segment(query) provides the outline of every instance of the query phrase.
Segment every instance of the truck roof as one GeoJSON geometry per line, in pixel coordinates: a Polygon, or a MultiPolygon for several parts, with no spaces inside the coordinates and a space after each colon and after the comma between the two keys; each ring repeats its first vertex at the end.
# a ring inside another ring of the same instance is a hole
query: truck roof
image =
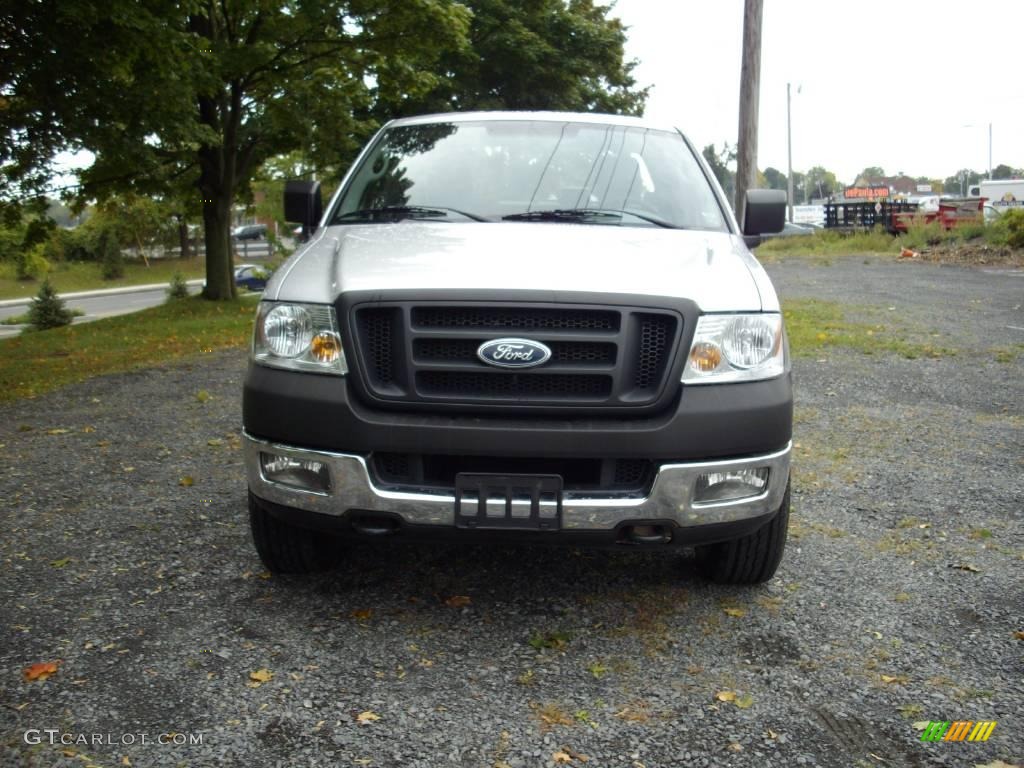
{"type": "Polygon", "coordinates": [[[537,121],[570,122],[605,125],[615,125],[673,131],[679,130],[671,124],[638,117],[607,114],[546,111],[473,111],[471,112],[459,112],[437,113],[401,118],[389,122],[387,126],[397,126],[452,122],[462,122],[487,120],[494,121],[537,121]]]}

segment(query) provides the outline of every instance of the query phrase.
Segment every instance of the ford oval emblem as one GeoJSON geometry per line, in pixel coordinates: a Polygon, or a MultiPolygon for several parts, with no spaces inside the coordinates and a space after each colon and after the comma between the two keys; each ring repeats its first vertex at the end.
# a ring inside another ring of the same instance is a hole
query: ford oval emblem
{"type": "Polygon", "coordinates": [[[501,338],[488,341],[481,344],[477,351],[477,356],[484,362],[490,365],[508,368],[526,368],[540,365],[549,360],[552,354],[550,348],[539,342],[518,338],[501,338]]]}

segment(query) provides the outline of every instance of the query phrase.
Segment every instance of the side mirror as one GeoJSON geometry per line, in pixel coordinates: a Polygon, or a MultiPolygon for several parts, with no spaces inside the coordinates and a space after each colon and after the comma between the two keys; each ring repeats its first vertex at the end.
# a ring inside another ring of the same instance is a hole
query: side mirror
{"type": "Polygon", "coordinates": [[[322,217],[323,207],[320,183],[316,181],[290,180],[285,182],[284,199],[284,211],[285,221],[302,224],[304,240],[314,230],[322,217]]]}
{"type": "Polygon", "coordinates": [[[765,234],[782,232],[785,223],[787,199],[786,193],[781,190],[755,189],[747,191],[746,195],[744,219],[742,229],[746,241],[749,247],[753,247],[760,243],[760,235],[765,234]]]}

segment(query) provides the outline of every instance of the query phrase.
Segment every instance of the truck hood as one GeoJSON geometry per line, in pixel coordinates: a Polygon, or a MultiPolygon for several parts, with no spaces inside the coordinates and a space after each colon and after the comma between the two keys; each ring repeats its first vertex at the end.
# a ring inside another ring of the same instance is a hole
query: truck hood
{"type": "Polygon", "coordinates": [[[494,289],[550,291],[554,302],[560,293],[578,292],[679,297],[693,299],[703,312],[746,311],[778,311],[778,299],[763,269],[738,236],[722,233],[655,228],[537,222],[467,223],[404,221],[393,223],[328,227],[286,263],[269,282],[264,296],[276,300],[330,303],[342,292],[411,289],[494,289]]]}

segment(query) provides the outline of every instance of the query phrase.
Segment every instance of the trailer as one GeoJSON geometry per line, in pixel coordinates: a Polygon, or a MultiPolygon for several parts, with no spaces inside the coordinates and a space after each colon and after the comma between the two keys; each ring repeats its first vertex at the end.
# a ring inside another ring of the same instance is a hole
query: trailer
{"type": "Polygon", "coordinates": [[[901,201],[842,201],[825,204],[825,227],[829,229],[851,230],[860,229],[870,229],[876,226],[881,226],[891,233],[905,232],[910,225],[937,222],[947,230],[963,224],[982,222],[983,198],[941,200],[937,210],[924,210],[917,202],[901,201]]]}

